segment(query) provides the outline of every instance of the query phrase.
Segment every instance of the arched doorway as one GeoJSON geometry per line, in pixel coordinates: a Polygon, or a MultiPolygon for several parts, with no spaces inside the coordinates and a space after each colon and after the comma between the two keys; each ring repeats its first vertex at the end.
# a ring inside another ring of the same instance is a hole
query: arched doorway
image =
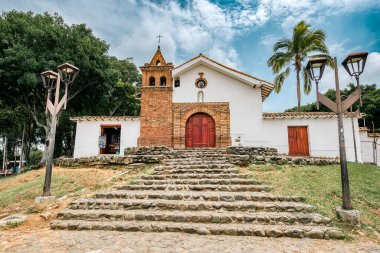
{"type": "Polygon", "coordinates": [[[186,141],[185,146],[188,147],[215,147],[215,123],[212,117],[205,113],[196,113],[189,117],[186,124],[186,132],[185,137],[186,141]]]}

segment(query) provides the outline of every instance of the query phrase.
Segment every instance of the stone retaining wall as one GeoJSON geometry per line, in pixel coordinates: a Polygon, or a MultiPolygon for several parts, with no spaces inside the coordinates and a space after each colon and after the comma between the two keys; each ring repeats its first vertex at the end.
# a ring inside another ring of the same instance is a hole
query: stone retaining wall
{"type": "MultiPolygon", "coordinates": [[[[129,148],[125,149],[124,156],[106,155],[78,158],[61,158],[55,159],[55,165],[68,167],[91,166],[124,165],[129,165],[139,163],[149,164],[154,163],[161,163],[164,159],[173,158],[179,158],[192,157],[195,155],[190,152],[187,154],[183,149],[181,150],[172,149],[164,146],[158,146],[156,147],[149,147],[129,148]]],[[[319,165],[336,164],[340,161],[336,158],[304,157],[295,157],[278,154],[277,150],[273,148],[257,147],[229,147],[222,152],[219,148],[214,151],[211,149],[205,149],[209,152],[215,152],[215,154],[226,158],[231,164],[242,166],[247,166],[250,164],[275,164],[282,165],[287,164],[310,165],[319,165]]],[[[196,151],[202,154],[202,148],[196,151]]]]}
{"type": "Polygon", "coordinates": [[[235,146],[231,146],[226,149],[226,152],[229,154],[242,155],[257,156],[258,155],[265,156],[269,155],[270,156],[274,155],[278,155],[278,153],[277,149],[273,148],[261,147],[249,147],[235,146]]]}
{"type": "Polygon", "coordinates": [[[282,165],[287,164],[310,165],[321,165],[336,164],[340,161],[336,158],[312,157],[298,157],[288,156],[284,154],[279,154],[277,149],[273,148],[259,147],[249,147],[233,146],[226,149],[229,162],[233,164],[243,166],[247,166],[250,164],[275,164],[282,165]]]}
{"type": "Polygon", "coordinates": [[[156,146],[154,147],[137,147],[127,148],[123,151],[125,156],[132,155],[154,156],[159,155],[167,155],[171,153],[172,151],[173,150],[165,146],[156,146]]]}
{"type": "Polygon", "coordinates": [[[77,158],[58,158],[54,160],[54,164],[58,166],[70,167],[91,166],[97,166],[118,165],[128,165],[140,163],[149,164],[155,163],[159,163],[167,157],[163,155],[131,155],[123,156],[103,155],[96,156],[77,158]]]}
{"type": "Polygon", "coordinates": [[[228,155],[228,161],[233,164],[241,166],[247,166],[250,164],[269,164],[286,165],[284,164],[293,165],[295,164],[300,165],[321,165],[338,164],[339,160],[340,159],[334,158],[308,157],[295,157],[282,155],[268,156],[263,156],[259,155],[255,156],[243,155],[228,155]]]}

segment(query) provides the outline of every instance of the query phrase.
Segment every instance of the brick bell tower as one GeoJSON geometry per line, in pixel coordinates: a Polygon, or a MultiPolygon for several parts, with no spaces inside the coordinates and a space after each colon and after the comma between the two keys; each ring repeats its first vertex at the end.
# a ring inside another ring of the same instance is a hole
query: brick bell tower
{"type": "Polygon", "coordinates": [[[166,63],[159,46],[155,54],[149,64],[145,63],[140,69],[142,72],[141,99],[140,130],[140,135],[138,139],[138,146],[163,146],[173,147],[173,139],[172,98],[173,89],[172,84],[172,71],[174,67],[172,63],[166,63]]]}

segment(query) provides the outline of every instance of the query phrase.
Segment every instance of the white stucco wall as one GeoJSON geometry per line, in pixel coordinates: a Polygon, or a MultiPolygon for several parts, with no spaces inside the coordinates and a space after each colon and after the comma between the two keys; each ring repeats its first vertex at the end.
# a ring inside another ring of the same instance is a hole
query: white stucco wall
{"type": "MultiPolygon", "coordinates": [[[[257,141],[255,145],[277,148],[280,153],[289,153],[288,138],[288,126],[308,126],[309,147],[310,155],[320,157],[339,157],[339,145],[337,123],[337,117],[332,118],[304,119],[264,119],[261,129],[263,133],[257,141]]],[[[351,118],[343,118],[344,128],[344,132],[346,148],[346,153],[348,161],[355,161],[354,145],[351,118]]],[[[355,133],[358,162],[362,162],[361,153],[360,138],[358,128],[357,119],[354,119],[355,133]]]]}
{"type": "Polygon", "coordinates": [[[203,65],[199,65],[180,75],[180,87],[174,87],[173,96],[173,103],[184,102],[197,102],[198,91],[202,90],[204,94],[204,102],[229,102],[230,110],[230,128],[232,144],[236,146],[235,138],[241,136],[243,144],[247,145],[257,139],[261,133],[255,130],[261,124],[262,118],[262,107],[261,92],[260,88],[254,88],[248,85],[208,67],[203,65]],[[200,71],[204,73],[204,77],[207,81],[207,87],[200,89],[195,86],[195,81],[199,76],[200,71]]]}
{"type": "MultiPolygon", "coordinates": [[[[373,137],[368,137],[367,131],[362,131],[360,132],[361,146],[361,150],[362,158],[363,162],[368,163],[374,163],[374,150],[373,152],[374,146],[373,141],[373,137]]],[[[377,158],[377,165],[380,166],[380,146],[378,143],[376,147],[377,157],[375,153],[375,159],[377,158]]],[[[376,142],[379,143],[379,140],[376,142]]]]}
{"type": "MultiPolygon", "coordinates": [[[[202,90],[204,94],[204,102],[229,102],[230,108],[230,128],[232,145],[238,145],[234,139],[240,136],[242,146],[261,146],[277,148],[280,153],[288,153],[289,149],[288,142],[288,126],[308,126],[310,156],[336,157],[339,156],[339,146],[337,124],[337,118],[299,119],[262,119],[262,107],[261,92],[260,88],[255,88],[206,66],[201,64],[190,69],[176,76],[180,78],[180,87],[174,87],[173,96],[173,103],[181,103],[186,102],[193,103],[197,102],[198,91],[202,90]],[[204,77],[207,81],[207,88],[200,89],[195,86],[195,82],[200,72],[204,72],[204,77]]],[[[350,118],[344,118],[344,127],[347,157],[348,161],[355,161],[352,127],[350,118]]],[[[357,121],[356,118],[354,121],[358,161],[362,161],[361,155],[360,140],[357,121]]]]}
{"type": "Polygon", "coordinates": [[[126,147],[137,147],[137,139],[139,135],[140,131],[140,122],[137,118],[132,120],[116,121],[77,121],[75,143],[74,154],[74,158],[79,157],[94,156],[99,155],[98,140],[101,133],[101,125],[121,125],[120,140],[120,152],[122,156],[126,147]]]}

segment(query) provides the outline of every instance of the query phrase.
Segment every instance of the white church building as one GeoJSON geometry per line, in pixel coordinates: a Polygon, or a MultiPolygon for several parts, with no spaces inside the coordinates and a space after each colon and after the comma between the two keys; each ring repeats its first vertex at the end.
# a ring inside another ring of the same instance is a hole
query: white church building
{"type": "MultiPolygon", "coordinates": [[[[280,153],[296,156],[339,157],[339,148],[337,126],[337,118],[335,113],[317,112],[293,112],[279,113],[263,112],[263,102],[270,94],[274,87],[272,83],[231,68],[201,54],[177,66],[166,62],[159,47],[151,61],[140,68],[142,72],[141,97],[141,113],[139,117],[123,116],[88,116],[71,118],[77,123],[76,132],[74,157],[94,156],[104,154],[123,154],[123,150],[128,147],[165,145],[174,148],[246,146],[260,146],[276,148],[280,153]]],[[[357,118],[354,118],[354,128],[350,118],[346,117],[343,119],[347,156],[349,161],[355,161],[354,142],[355,137],[358,161],[362,163],[360,138],[357,118]]]]}

